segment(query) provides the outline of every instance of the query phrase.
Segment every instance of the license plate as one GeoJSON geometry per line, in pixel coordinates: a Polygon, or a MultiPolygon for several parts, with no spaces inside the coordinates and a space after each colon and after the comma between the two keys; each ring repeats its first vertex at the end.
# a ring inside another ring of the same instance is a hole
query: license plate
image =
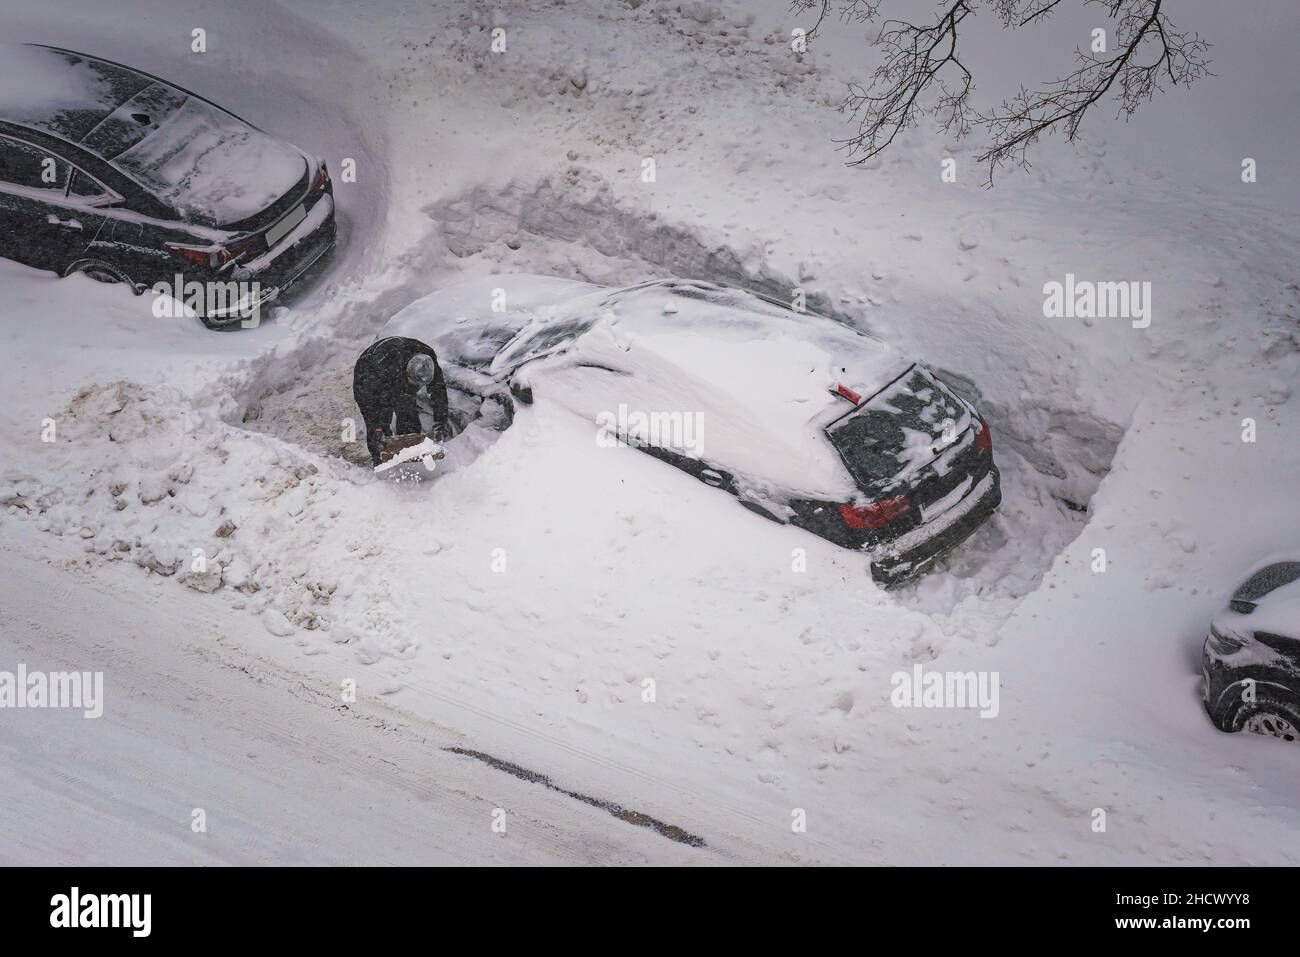
{"type": "Polygon", "coordinates": [[[962,500],[973,485],[973,476],[968,476],[961,484],[941,499],[927,506],[922,506],[922,523],[928,522],[942,514],[962,500]]]}
{"type": "Polygon", "coordinates": [[[266,238],[268,248],[273,248],[300,223],[306,218],[305,206],[299,205],[276,224],[267,231],[266,238]]]}

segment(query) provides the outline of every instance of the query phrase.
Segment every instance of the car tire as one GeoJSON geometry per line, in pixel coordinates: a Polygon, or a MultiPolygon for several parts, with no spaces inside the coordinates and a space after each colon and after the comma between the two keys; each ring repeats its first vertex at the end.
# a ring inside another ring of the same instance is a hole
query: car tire
{"type": "Polygon", "coordinates": [[[210,320],[207,316],[199,315],[198,317],[205,328],[212,331],[221,332],[236,329],[241,327],[241,320],[237,317],[233,319],[215,320],[210,320]]]}
{"type": "Polygon", "coordinates": [[[1268,690],[1256,690],[1256,701],[1243,703],[1234,714],[1231,720],[1231,730],[1235,732],[1246,731],[1274,736],[1288,741],[1300,742],[1300,707],[1295,700],[1276,692],[1268,690]]]}
{"type": "Polygon", "coordinates": [[[126,274],[113,265],[100,261],[83,261],[75,264],[66,271],[65,276],[77,273],[82,273],[97,281],[108,284],[121,283],[127,284],[137,296],[142,294],[145,287],[132,281],[126,274]]]}

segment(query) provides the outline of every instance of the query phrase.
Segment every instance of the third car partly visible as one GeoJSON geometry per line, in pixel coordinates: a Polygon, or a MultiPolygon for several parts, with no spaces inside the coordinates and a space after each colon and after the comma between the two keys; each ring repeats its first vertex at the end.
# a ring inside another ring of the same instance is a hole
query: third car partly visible
{"type": "Polygon", "coordinates": [[[1226,608],[1214,618],[1203,648],[1203,701],[1215,726],[1226,732],[1247,731],[1274,736],[1289,741],[1300,741],[1300,558],[1266,561],[1248,575],[1232,595],[1226,608]]]}

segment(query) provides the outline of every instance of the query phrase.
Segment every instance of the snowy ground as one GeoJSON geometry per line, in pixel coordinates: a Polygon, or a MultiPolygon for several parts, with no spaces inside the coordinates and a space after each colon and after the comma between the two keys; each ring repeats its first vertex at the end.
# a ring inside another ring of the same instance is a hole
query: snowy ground
{"type": "Polygon", "coordinates": [[[1199,152],[1163,118],[1147,133],[1104,125],[1077,153],[1049,146],[1031,173],[1006,172],[991,192],[966,158],[957,184],[939,183],[947,145],[917,130],[878,165],[847,170],[830,142],[846,129],[833,107],[859,62],[847,35],[794,59],[784,3],[446,3],[198,5],[132,0],[130,18],[70,2],[63,17],[26,0],[0,13],[5,35],[93,51],[180,81],[330,162],[357,159],[357,183],[335,183],[346,233],[329,272],[256,330],[211,334],[194,321],[156,319],[128,292],[2,263],[4,400],[0,405],[4,658],[105,670],[109,699],[103,723],[27,714],[3,744],[0,796],[24,824],[0,835],[0,861],[597,861],[825,863],[1297,863],[1294,750],[1212,730],[1197,699],[1199,640],[1226,593],[1258,557],[1295,548],[1300,440],[1294,164],[1285,130],[1251,142],[1247,90],[1277,91],[1250,52],[1295,18],[1278,0],[1243,25],[1188,3],[1223,50],[1215,92],[1167,106],[1226,133],[1199,152]],[[614,284],[666,273],[737,281],[784,296],[801,284],[816,304],[966,382],[990,421],[1005,493],[1001,512],[933,574],[898,592],[877,590],[859,556],[751,516],[726,497],[632,450],[596,447],[592,425],[541,401],[495,440],[461,451],[438,480],[409,488],[373,481],[356,444],[342,442],[354,355],[401,306],[457,277],[532,271],[614,284]],[[1065,276],[1153,282],[1152,325],[1042,318],[1042,284],[1065,276]],[[890,675],[913,666],[1001,674],[1000,715],[892,708],[890,675]],[[441,747],[480,751],[703,837],[696,849],[441,747]],[[357,682],[359,722],[330,704],[347,678],[357,682]],[[193,842],[191,808],[231,822],[193,842]],[[1260,158],[1261,183],[1241,184],[1237,154],[1260,158]],[[490,26],[506,27],[507,53],[488,52],[490,26]],[[194,27],[208,29],[209,53],[188,52],[194,27]],[[1258,442],[1240,442],[1244,417],[1258,421],[1258,442]],[[492,833],[494,807],[521,825],[492,833]],[[656,183],[641,182],[643,158],[656,159],[656,183]],[[44,418],[55,419],[58,441],[40,441],[44,418]],[[1092,572],[1093,549],[1106,549],[1108,571],[1092,572]],[[808,833],[790,831],[797,808],[808,813],[808,833]],[[435,817],[439,840],[412,844],[435,817]],[[347,832],[323,847],[317,827],[347,832]]]}

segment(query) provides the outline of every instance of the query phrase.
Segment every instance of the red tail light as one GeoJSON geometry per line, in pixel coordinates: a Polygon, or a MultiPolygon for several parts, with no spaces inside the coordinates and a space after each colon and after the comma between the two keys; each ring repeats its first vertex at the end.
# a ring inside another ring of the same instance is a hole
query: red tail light
{"type": "Polygon", "coordinates": [[[981,419],[982,428],[975,440],[975,447],[977,452],[982,453],[991,450],[991,431],[987,423],[981,419]]]}
{"type": "Polygon", "coordinates": [[[165,247],[174,254],[199,265],[215,269],[225,265],[249,249],[255,237],[249,237],[227,247],[199,247],[173,243],[164,243],[165,247]]]}
{"type": "Polygon", "coordinates": [[[856,406],[861,403],[862,400],[860,395],[847,387],[846,386],[837,384],[833,391],[836,394],[848,400],[856,406]]]}
{"type": "Polygon", "coordinates": [[[910,510],[910,502],[906,495],[902,495],[863,505],[844,504],[838,508],[845,523],[850,527],[858,529],[871,529],[883,527],[910,510]]]}
{"type": "Polygon", "coordinates": [[[216,267],[216,250],[211,247],[194,247],[173,243],[164,243],[165,247],[174,254],[201,266],[216,267]]]}
{"type": "Polygon", "coordinates": [[[319,171],[309,190],[310,193],[314,193],[327,187],[331,182],[325,161],[321,161],[319,171]]]}

